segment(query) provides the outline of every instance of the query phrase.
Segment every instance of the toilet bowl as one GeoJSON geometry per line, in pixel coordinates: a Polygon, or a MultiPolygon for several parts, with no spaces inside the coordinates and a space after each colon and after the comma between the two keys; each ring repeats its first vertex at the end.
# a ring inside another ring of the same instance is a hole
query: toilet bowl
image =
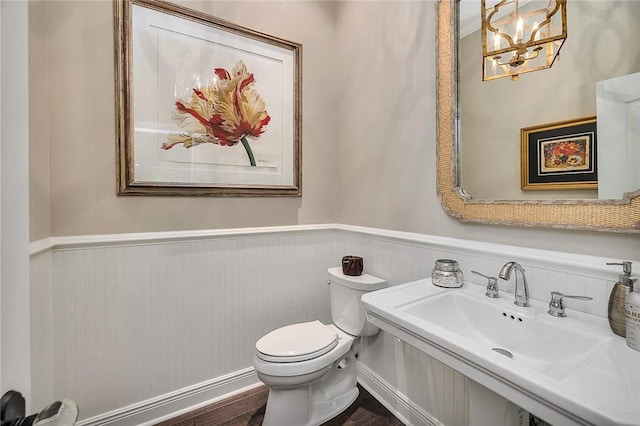
{"type": "Polygon", "coordinates": [[[385,281],[366,274],[356,277],[343,275],[340,267],[329,269],[331,311],[334,324],[324,324],[318,320],[285,326],[271,332],[257,341],[254,359],[254,366],[261,381],[270,388],[264,419],[263,426],[316,426],[334,417],[351,405],[358,395],[355,367],[355,356],[358,337],[377,334],[378,329],[367,322],[364,310],[360,302],[361,294],[386,287],[385,281]]]}

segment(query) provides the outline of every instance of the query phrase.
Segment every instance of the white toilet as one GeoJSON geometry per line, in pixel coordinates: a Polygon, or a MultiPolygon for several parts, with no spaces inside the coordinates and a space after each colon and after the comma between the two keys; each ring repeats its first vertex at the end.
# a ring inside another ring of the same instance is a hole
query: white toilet
{"type": "Polygon", "coordinates": [[[257,341],[254,363],[258,378],[270,388],[263,426],[317,426],[344,411],[358,396],[355,368],[355,356],[357,337],[376,335],[379,329],[368,323],[360,299],[362,294],[387,287],[385,281],[367,274],[359,276],[348,276],[343,274],[340,266],[328,269],[329,277],[331,313],[334,324],[326,325],[318,321],[289,325],[270,332],[257,341]]]}

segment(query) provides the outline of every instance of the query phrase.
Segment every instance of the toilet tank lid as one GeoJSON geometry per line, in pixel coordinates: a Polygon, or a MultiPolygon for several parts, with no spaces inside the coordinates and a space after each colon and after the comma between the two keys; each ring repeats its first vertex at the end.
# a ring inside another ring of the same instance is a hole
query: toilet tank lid
{"type": "Polygon", "coordinates": [[[359,276],[349,276],[342,273],[342,267],[333,267],[328,269],[329,276],[329,280],[346,287],[358,290],[367,291],[372,291],[388,287],[386,281],[366,273],[359,276]]]}

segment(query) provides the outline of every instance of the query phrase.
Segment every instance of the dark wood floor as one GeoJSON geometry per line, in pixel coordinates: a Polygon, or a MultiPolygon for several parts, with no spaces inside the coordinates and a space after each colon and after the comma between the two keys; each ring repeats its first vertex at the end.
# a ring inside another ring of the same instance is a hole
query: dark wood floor
{"type": "MultiPolygon", "coordinates": [[[[268,392],[268,387],[262,386],[236,396],[158,424],[158,426],[196,426],[213,425],[236,426],[258,426],[262,423],[268,392]]],[[[322,426],[400,426],[404,424],[397,419],[383,406],[365,390],[360,387],[360,394],[357,400],[345,411],[333,419],[323,424],[322,426]]],[[[296,425],[280,425],[284,426],[298,426],[296,425]]]]}

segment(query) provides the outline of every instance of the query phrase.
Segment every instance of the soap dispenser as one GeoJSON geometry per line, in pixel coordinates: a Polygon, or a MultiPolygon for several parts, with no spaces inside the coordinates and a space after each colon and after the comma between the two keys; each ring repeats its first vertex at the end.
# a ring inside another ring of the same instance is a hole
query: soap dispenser
{"type": "Polygon", "coordinates": [[[636,288],[627,296],[625,305],[626,315],[626,340],[627,346],[637,351],[640,351],[640,286],[635,286],[636,288]]]}
{"type": "Polygon", "coordinates": [[[628,294],[633,291],[633,284],[637,280],[631,277],[632,267],[632,262],[624,261],[621,263],[607,263],[607,265],[621,265],[623,268],[623,274],[619,276],[619,280],[615,284],[610,295],[608,307],[608,319],[612,331],[619,336],[626,337],[626,326],[625,301],[628,294]]]}

